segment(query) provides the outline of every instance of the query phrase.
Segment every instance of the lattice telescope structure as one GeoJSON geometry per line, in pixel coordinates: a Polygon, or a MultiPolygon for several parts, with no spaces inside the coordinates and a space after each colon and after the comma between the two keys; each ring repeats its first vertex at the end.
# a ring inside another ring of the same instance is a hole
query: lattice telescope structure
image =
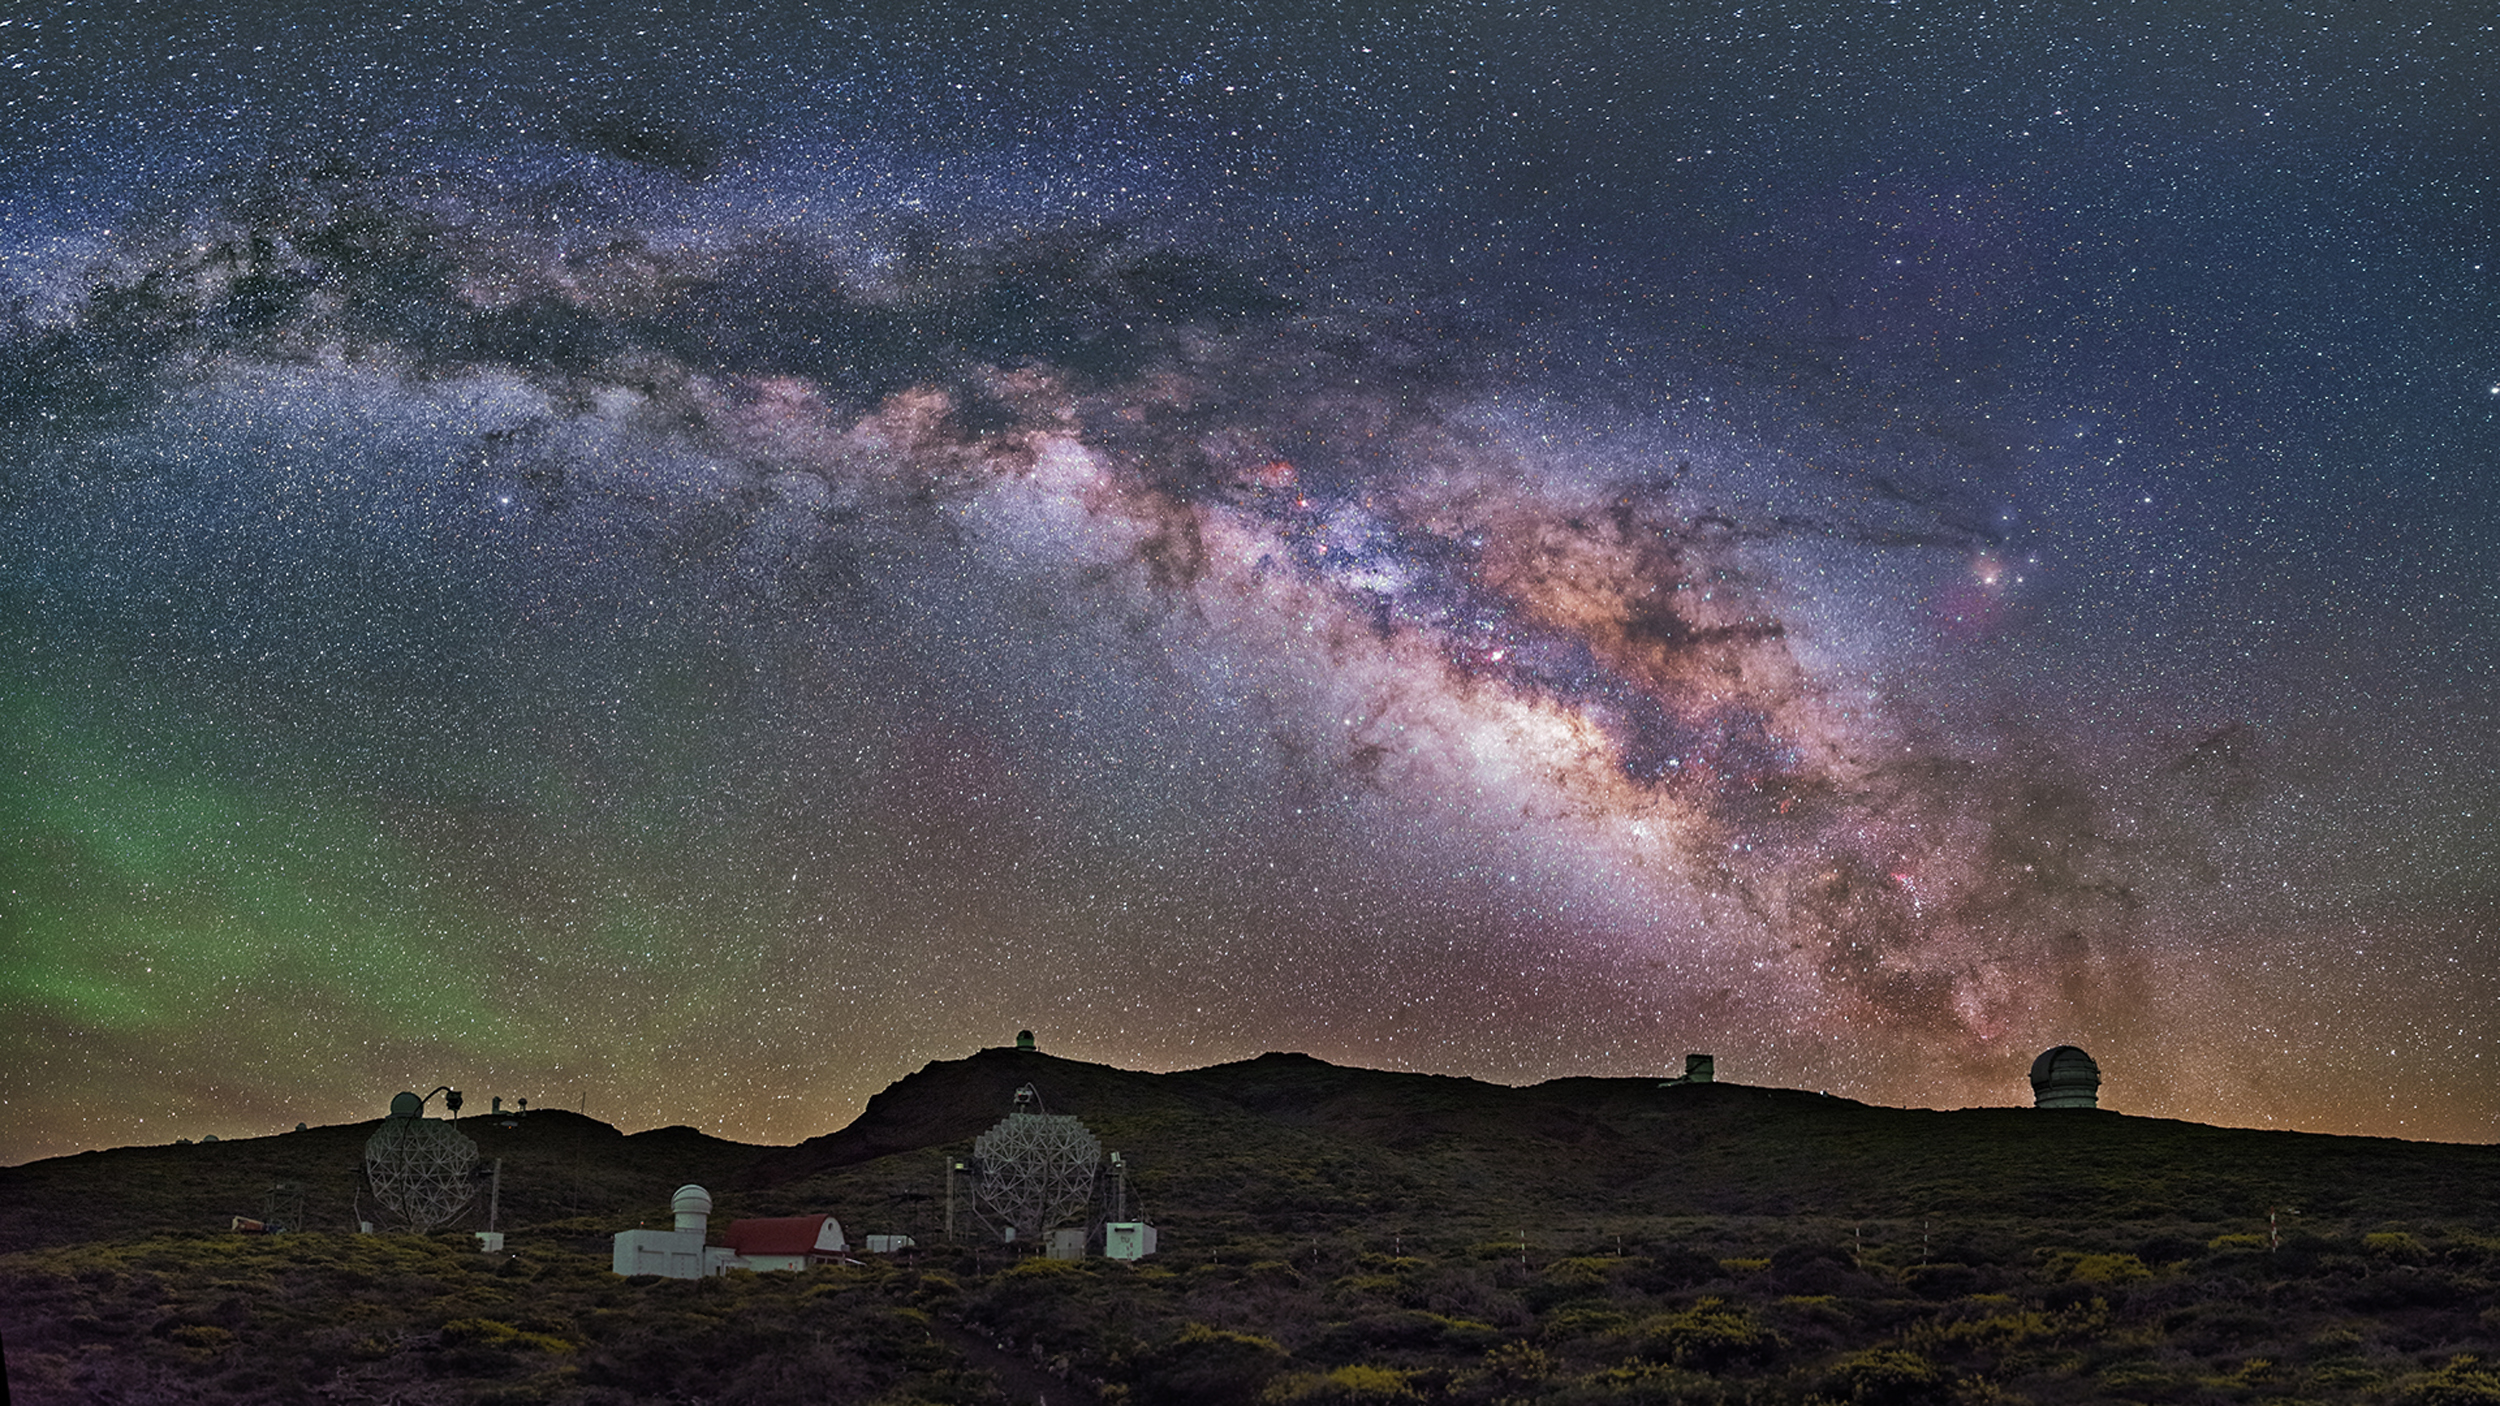
{"type": "Polygon", "coordinates": [[[365,1170],[374,1195],[392,1224],[413,1232],[424,1233],[460,1214],[476,1195],[477,1145],[447,1122],[422,1118],[422,1105],[412,1093],[395,1097],[391,1114],[365,1145],[365,1170]]]}
{"type": "Polygon", "coordinates": [[[1038,1240],[1044,1233],[1090,1210],[1101,1151],[1100,1141],[1075,1117],[1030,1111],[1037,1100],[1029,1087],[1018,1090],[1016,1110],[975,1140],[975,1159],[979,1170],[975,1200],[976,1211],[995,1228],[1012,1227],[1018,1240],[1038,1240]]]}

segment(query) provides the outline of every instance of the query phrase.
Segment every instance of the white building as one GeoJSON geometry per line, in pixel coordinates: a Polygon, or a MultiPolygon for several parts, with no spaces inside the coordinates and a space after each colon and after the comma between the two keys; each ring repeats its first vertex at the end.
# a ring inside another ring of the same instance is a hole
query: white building
{"type": "Polygon", "coordinates": [[[722,1273],[731,1266],[736,1254],[730,1247],[707,1245],[708,1219],[713,1203],[705,1188],[690,1184],[678,1188],[671,1201],[676,1223],[674,1230],[635,1229],[614,1235],[611,1270],[618,1275],[655,1274],[692,1280],[722,1273]]]}
{"type": "Polygon", "coordinates": [[[705,1188],[690,1184],[679,1188],[671,1201],[676,1223],[673,1230],[636,1229],[614,1235],[611,1270],[618,1275],[655,1274],[692,1280],[721,1274],[732,1268],[763,1271],[798,1270],[841,1259],[848,1249],[839,1220],[824,1214],[733,1221],[725,1230],[726,1245],[708,1245],[708,1218],[714,1204],[705,1188]]]}

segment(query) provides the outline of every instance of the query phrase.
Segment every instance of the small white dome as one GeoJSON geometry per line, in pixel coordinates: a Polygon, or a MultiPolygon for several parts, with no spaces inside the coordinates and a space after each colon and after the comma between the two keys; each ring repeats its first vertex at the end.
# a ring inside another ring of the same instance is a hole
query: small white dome
{"type": "Polygon", "coordinates": [[[696,1184],[687,1184],[677,1189],[672,1198],[672,1212],[679,1215],[709,1215],[713,1208],[713,1201],[706,1189],[696,1184]]]}

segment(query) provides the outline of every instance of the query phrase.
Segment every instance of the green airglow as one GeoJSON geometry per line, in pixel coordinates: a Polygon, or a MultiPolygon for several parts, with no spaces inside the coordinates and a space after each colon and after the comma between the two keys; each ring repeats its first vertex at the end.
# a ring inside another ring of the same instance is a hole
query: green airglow
{"type": "Polygon", "coordinates": [[[424,909],[371,900],[376,891],[409,892],[416,877],[355,817],[305,795],[274,795],[204,772],[181,776],[134,765],[107,739],[72,729],[56,708],[20,697],[5,714],[21,767],[0,781],[0,822],[14,838],[4,851],[16,959],[0,977],[11,1000],[75,1004],[78,1018],[126,1026],[191,1007],[222,982],[274,983],[297,996],[350,996],[374,1014],[415,1023],[449,982],[458,998],[481,998],[485,988],[456,971],[436,973],[432,992],[390,974],[423,958],[424,909]]]}
{"type": "Polygon", "coordinates": [[[605,811],[558,765],[514,767],[497,779],[546,807],[524,811],[474,789],[476,759],[447,759],[423,796],[228,733],[150,688],[126,690],[107,708],[56,679],[54,691],[0,690],[0,727],[9,741],[0,781],[0,1060],[0,1095],[26,1098],[40,1081],[57,1107],[107,1095],[135,1107],[259,1106],[286,1123],[300,1117],[289,1091],[358,1081],[397,1086],[425,1071],[506,1070],[526,1088],[534,1070],[588,1071],[593,1084],[642,1081],[710,1036],[722,1005],[758,988],[765,951],[746,928],[781,918],[725,835],[687,836],[686,807],[647,792],[610,795],[605,811]],[[63,1043],[88,1053],[71,1069],[48,1056],[63,1043]]]}

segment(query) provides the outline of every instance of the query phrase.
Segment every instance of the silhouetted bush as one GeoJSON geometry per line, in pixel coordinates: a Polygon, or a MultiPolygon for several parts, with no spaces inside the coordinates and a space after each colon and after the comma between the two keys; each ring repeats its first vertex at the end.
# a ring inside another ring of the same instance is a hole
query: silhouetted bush
{"type": "Polygon", "coordinates": [[[1587,1299],[1602,1299],[1611,1290],[1613,1273],[1627,1265],[1626,1260],[1598,1257],[1578,1257],[1556,1260],[1542,1267],[1533,1279],[1520,1289],[1521,1299],[1533,1310],[1541,1312],[1560,1304],[1587,1299]]]}
{"type": "Polygon", "coordinates": [[[1941,1398],[1949,1375],[1920,1354],[1897,1348],[1873,1348],[1851,1355],[1834,1367],[1826,1380],[1825,1390],[1847,1401],[1868,1406],[1915,1406],[1941,1398]]]}
{"type": "Polygon", "coordinates": [[[1133,1399],[1141,1406],[1243,1406],[1255,1400],[1286,1363],[1285,1350],[1269,1338],[1215,1329],[1193,1321],[1155,1349],[1140,1366],[1133,1385],[1133,1399]]]}
{"type": "Polygon", "coordinates": [[[1380,1406],[1421,1401],[1407,1373],[1383,1367],[1356,1364],[1340,1367],[1323,1374],[1294,1374],[1273,1380],[1258,1399],[1273,1406],[1380,1406]]]}
{"type": "Polygon", "coordinates": [[[2081,1255],[2068,1270],[2069,1277],[2081,1283],[2095,1285],[2115,1284],[2151,1278],[2151,1270],[2134,1254],[2101,1253],[2081,1255]]]}
{"type": "Polygon", "coordinates": [[[1967,1295],[1981,1287],[1982,1277],[1972,1266],[1955,1263],[1931,1263],[1908,1267],[1902,1271],[1902,1284],[1911,1292],[1929,1300],[1949,1300],[1967,1295]]]}
{"type": "Polygon", "coordinates": [[[2199,1257],[2207,1247],[2202,1241],[2180,1232],[2163,1232],[2149,1237],[2139,1242],[2135,1249],[2136,1255],[2149,1266],[2166,1265],[2199,1257]]]}
{"type": "Polygon", "coordinates": [[[2429,1257],[2420,1241],[2411,1233],[2400,1231],[2366,1233],[2362,1240],[2364,1251],[2373,1257],[2407,1263],[2420,1263],[2429,1257]]]}
{"type": "Polygon", "coordinates": [[[2478,1358],[2461,1354],[2436,1370],[2407,1384],[2399,1398],[2407,1406],[2500,1406],[2500,1374],[2483,1368],[2478,1358]]]}
{"type": "Polygon", "coordinates": [[[1299,1354],[1320,1363],[1347,1364],[1389,1352],[1453,1352],[1472,1356],[1496,1346],[1502,1339],[1501,1332],[1490,1325],[1416,1310],[1403,1310],[1371,1315],[1333,1326],[1321,1334],[1299,1354]]]}
{"type": "Polygon", "coordinates": [[[1655,1317],[1640,1326],[1639,1339],[1643,1356],[1684,1367],[1716,1372],[1742,1364],[1758,1364],[1770,1361],[1783,1345],[1779,1336],[1757,1323],[1749,1311],[1708,1296],[1679,1311],[1655,1317]]]}
{"type": "Polygon", "coordinates": [[[2490,1287],[2480,1281],[2468,1281],[2443,1270],[2404,1265],[2381,1269],[2354,1282],[2337,1296],[2345,1307],[2365,1312],[2382,1312],[2407,1308],[2479,1305],[2489,1297],[2490,1287]]]}
{"type": "Polygon", "coordinates": [[[1626,1284],[1643,1292],[1652,1294],[1692,1288],[1720,1277],[1723,1272],[1715,1259],[1688,1249],[1662,1250],[1634,1263],[1626,1272],[1626,1284]]]}
{"type": "Polygon", "coordinates": [[[1847,1252],[1833,1246],[1808,1244],[1782,1247],[1770,1256],[1769,1285],[1775,1292],[1792,1295],[1834,1294],[1858,1291],[1868,1286],[1868,1279],[1856,1271],[1847,1252]]]}

